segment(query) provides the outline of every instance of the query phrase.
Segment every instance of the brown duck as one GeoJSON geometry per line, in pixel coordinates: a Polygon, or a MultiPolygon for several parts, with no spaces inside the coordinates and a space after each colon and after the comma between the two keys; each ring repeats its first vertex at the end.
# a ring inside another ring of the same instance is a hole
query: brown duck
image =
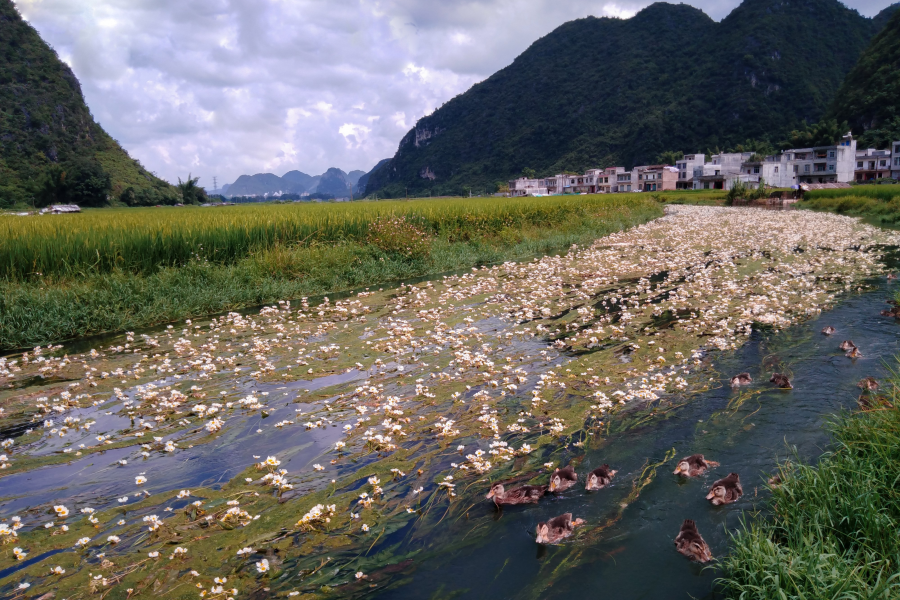
{"type": "Polygon", "coordinates": [[[616,470],[610,470],[608,464],[604,464],[590,472],[588,475],[585,489],[589,491],[595,491],[601,489],[610,483],[611,479],[617,472],[616,470]]]}
{"type": "Polygon", "coordinates": [[[488,499],[493,499],[496,506],[507,505],[512,505],[538,503],[539,499],[547,493],[548,486],[538,486],[526,485],[506,491],[503,485],[498,483],[492,486],[486,497],[488,499]]]}
{"type": "Polygon", "coordinates": [[[770,382],[774,383],[778,387],[784,389],[792,389],[793,387],[790,380],[787,375],[780,373],[774,373],[770,379],[770,382]]]}
{"type": "Polygon", "coordinates": [[[735,502],[742,496],[743,492],[739,477],[737,473],[730,473],[729,475],[713,483],[712,487],[706,497],[712,504],[717,506],[735,502]]]}
{"type": "Polygon", "coordinates": [[[577,475],[573,467],[568,466],[562,469],[557,468],[552,475],[550,480],[549,489],[550,492],[561,492],[571,487],[577,483],[577,475]]]}
{"type": "Polygon", "coordinates": [[[687,519],[683,522],[679,533],[675,539],[676,550],[681,554],[695,561],[703,563],[709,562],[713,558],[709,547],[700,534],[693,520],[687,519]]]}
{"type": "Polygon", "coordinates": [[[858,382],[858,387],[865,391],[869,391],[873,392],[878,390],[880,386],[877,380],[872,377],[866,377],[858,382]]]}
{"type": "Polygon", "coordinates": [[[706,472],[708,468],[719,466],[718,462],[706,460],[703,454],[695,454],[681,459],[677,465],[674,474],[686,477],[695,477],[701,475],[706,472]]]}
{"type": "Polygon", "coordinates": [[[834,327],[830,326],[825,326],[821,331],[822,334],[827,335],[833,335],[836,331],[834,327]]]}
{"type": "Polygon", "coordinates": [[[853,348],[846,352],[845,356],[852,359],[862,357],[861,353],[857,347],[853,347],[853,348]]]}
{"type": "Polygon", "coordinates": [[[839,349],[846,352],[851,350],[852,349],[857,347],[853,341],[851,340],[844,340],[840,345],[839,349]]]}
{"type": "Polygon", "coordinates": [[[552,519],[547,522],[542,522],[537,525],[537,535],[536,542],[539,544],[554,544],[571,535],[576,527],[584,523],[583,519],[578,519],[572,520],[572,513],[566,513],[552,519]]]}
{"type": "Polygon", "coordinates": [[[741,373],[735,376],[731,379],[731,387],[735,388],[748,385],[753,382],[750,374],[745,372],[746,373],[741,373]]]}

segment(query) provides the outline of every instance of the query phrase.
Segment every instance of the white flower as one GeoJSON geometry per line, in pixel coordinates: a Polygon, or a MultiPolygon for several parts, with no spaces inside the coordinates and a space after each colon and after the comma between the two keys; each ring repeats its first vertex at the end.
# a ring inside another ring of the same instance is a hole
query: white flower
{"type": "Polygon", "coordinates": [[[256,563],[256,567],[259,573],[264,573],[268,571],[270,567],[267,559],[263,559],[256,563]]]}
{"type": "Polygon", "coordinates": [[[54,510],[59,517],[63,518],[67,517],[69,513],[69,509],[62,505],[54,506],[54,510]]]}
{"type": "Polygon", "coordinates": [[[356,579],[361,579],[365,577],[366,577],[364,573],[361,571],[360,571],[355,574],[356,579]]]}
{"type": "Polygon", "coordinates": [[[147,480],[147,478],[141,475],[139,475],[135,477],[135,484],[139,486],[144,484],[147,480]]]}

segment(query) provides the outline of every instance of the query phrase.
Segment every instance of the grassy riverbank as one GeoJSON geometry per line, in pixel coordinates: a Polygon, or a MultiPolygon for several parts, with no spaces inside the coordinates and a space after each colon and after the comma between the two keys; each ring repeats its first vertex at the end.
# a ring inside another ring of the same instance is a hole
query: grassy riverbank
{"type": "Polygon", "coordinates": [[[844,189],[814,190],[806,193],[804,201],[797,206],[804,208],[826,211],[849,216],[861,217],[868,222],[880,225],[895,226],[900,223],[900,185],[864,185],[844,189]]]}
{"type": "Polygon", "coordinates": [[[139,328],[164,322],[321,293],[326,293],[558,251],[661,216],[661,204],[647,196],[630,195],[544,198],[471,199],[343,204],[237,206],[218,208],[166,208],[139,210],[101,210],[56,217],[0,217],[0,350],[38,345],[96,333],[139,328]],[[371,224],[398,215],[411,227],[394,231],[398,239],[372,236],[371,224]],[[419,233],[424,241],[408,252],[403,236],[419,233]]]}
{"type": "MultiPolygon", "coordinates": [[[[900,495],[897,490],[900,483],[900,410],[885,408],[871,412],[840,415],[831,425],[836,448],[822,457],[817,466],[799,465],[785,468],[783,485],[774,490],[770,504],[773,513],[770,518],[751,524],[736,536],[732,551],[724,561],[726,577],[720,581],[730,598],[750,599],[829,598],[900,598],[900,495]]],[[[895,381],[891,400],[896,407],[898,398],[895,381]]]]}

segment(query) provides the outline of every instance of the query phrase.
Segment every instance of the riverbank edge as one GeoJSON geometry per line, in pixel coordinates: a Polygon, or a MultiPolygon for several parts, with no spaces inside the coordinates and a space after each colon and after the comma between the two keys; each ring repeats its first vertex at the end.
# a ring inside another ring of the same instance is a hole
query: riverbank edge
{"type": "Polygon", "coordinates": [[[490,232],[466,241],[452,241],[439,237],[432,239],[428,256],[412,259],[355,241],[301,248],[283,246],[259,252],[231,265],[217,265],[200,259],[179,267],[165,268],[147,276],[124,272],[93,274],[75,278],[29,282],[0,282],[0,352],[9,353],[25,348],[105,334],[136,330],[176,321],[322,294],[332,294],[368,286],[376,287],[410,279],[559,252],[650,221],[664,215],[662,204],[648,200],[631,208],[621,208],[612,216],[575,216],[563,222],[512,231],[490,232]]]}
{"type": "Polygon", "coordinates": [[[760,512],[747,518],[738,532],[732,536],[731,551],[721,562],[725,575],[716,582],[727,598],[896,598],[900,593],[900,497],[895,490],[900,477],[900,378],[896,373],[889,382],[885,393],[863,393],[860,404],[869,404],[870,411],[844,411],[832,417],[826,426],[832,435],[832,449],[822,455],[815,466],[798,462],[782,463],[771,487],[772,497],[764,503],[760,512]]]}

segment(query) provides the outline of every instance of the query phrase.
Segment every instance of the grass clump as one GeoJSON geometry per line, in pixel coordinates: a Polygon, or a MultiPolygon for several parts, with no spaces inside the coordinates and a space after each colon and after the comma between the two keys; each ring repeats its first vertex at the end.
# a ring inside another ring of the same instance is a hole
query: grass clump
{"type": "Polygon", "coordinates": [[[429,237],[423,230],[412,223],[404,216],[382,216],[373,221],[369,226],[367,242],[385,252],[408,258],[421,258],[427,256],[430,252],[430,242],[429,237]]]}
{"type": "MultiPolygon", "coordinates": [[[[900,597],[900,433],[900,409],[882,408],[871,412],[839,415],[831,424],[836,448],[822,457],[816,466],[802,464],[783,467],[783,484],[773,490],[771,518],[750,524],[735,536],[733,550],[724,561],[725,577],[720,581],[729,598],[754,599],[887,599],[900,597]]],[[[892,405],[897,406],[896,390],[892,405]]]]}
{"type": "Polygon", "coordinates": [[[862,185],[849,188],[837,189],[815,190],[806,193],[801,207],[831,212],[839,214],[861,217],[873,223],[885,225],[895,225],[900,224],[900,185],[862,185]]]}

